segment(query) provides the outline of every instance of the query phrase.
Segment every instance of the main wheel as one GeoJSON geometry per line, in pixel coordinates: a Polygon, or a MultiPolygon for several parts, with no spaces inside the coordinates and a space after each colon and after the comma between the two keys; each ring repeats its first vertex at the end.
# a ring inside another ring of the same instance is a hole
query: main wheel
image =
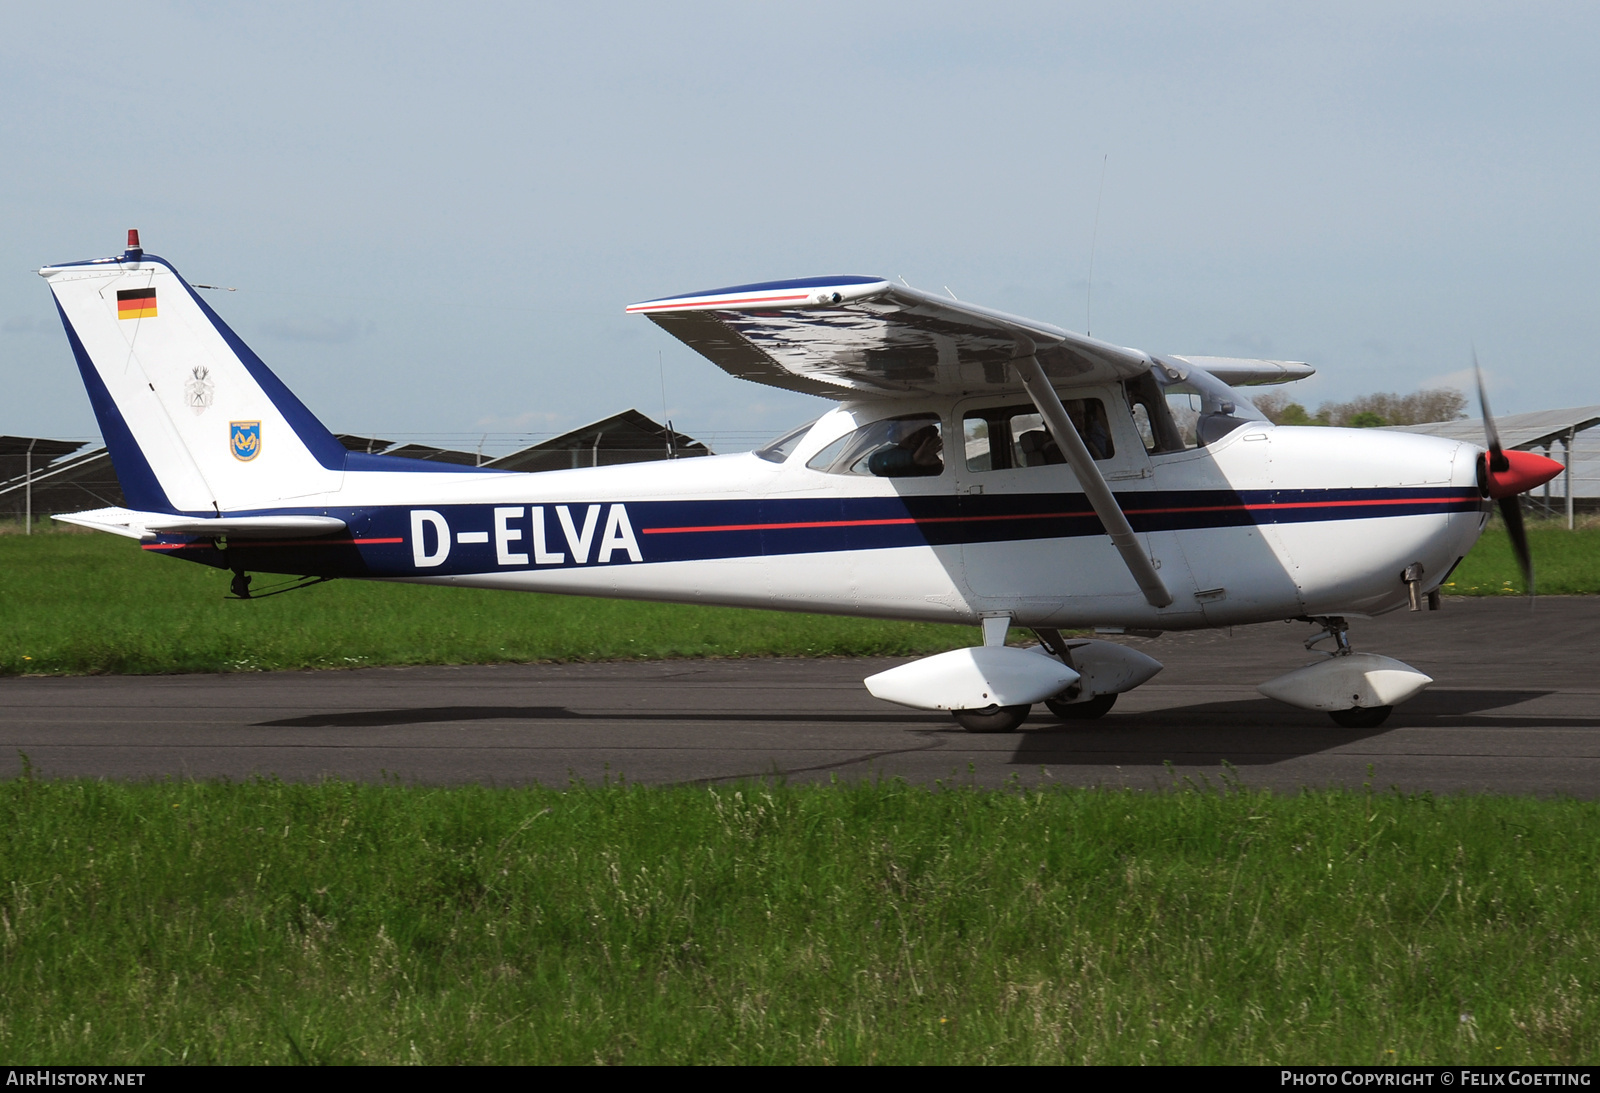
{"type": "Polygon", "coordinates": [[[992,706],[984,709],[951,711],[954,718],[966,731],[977,733],[996,733],[1009,732],[1018,728],[1028,716],[1031,706],[1025,704],[1008,706],[992,706]]]}
{"type": "Polygon", "coordinates": [[[1337,725],[1348,728],[1375,728],[1382,724],[1392,712],[1393,706],[1378,706],[1365,708],[1358,707],[1342,710],[1329,711],[1329,715],[1337,725]]]}
{"type": "Polygon", "coordinates": [[[1045,704],[1052,714],[1063,720],[1087,720],[1101,718],[1113,707],[1118,697],[1116,693],[1099,694],[1087,701],[1071,703],[1046,698],[1045,704]]]}

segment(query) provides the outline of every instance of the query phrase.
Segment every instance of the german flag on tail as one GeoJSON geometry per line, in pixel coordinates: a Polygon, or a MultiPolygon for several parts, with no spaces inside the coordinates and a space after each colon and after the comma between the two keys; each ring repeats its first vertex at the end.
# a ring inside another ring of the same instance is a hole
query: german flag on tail
{"type": "Polygon", "coordinates": [[[118,319],[130,319],[153,318],[157,316],[156,291],[154,287],[140,289],[122,290],[117,291],[118,319]]]}

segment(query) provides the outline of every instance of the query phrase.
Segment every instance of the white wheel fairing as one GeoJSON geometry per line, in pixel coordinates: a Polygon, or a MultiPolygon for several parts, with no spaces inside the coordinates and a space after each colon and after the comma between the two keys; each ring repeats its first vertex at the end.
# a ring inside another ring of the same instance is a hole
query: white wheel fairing
{"type": "Polygon", "coordinates": [[[1412,699],[1434,681],[1409,665],[1389,657],[1370,653],[1354,653],[1323,659],[1260,684],[1257,689],[1263,695],[1300,708],[1323,711],[1355,709],[1376,709],[1395,706],[1412,699]]]}
{"type": "Polygon", "coordinates": [[[998,646],[978,646],[926,657],[866,678],[864,682],[870,693],[881,699],[914,708],[932,710],[983,710],[992,707],[1027,706],[1062,692],[1078,681],[1078,673],[1054,658],[1036,656],[1031,650],[998,646]]]}

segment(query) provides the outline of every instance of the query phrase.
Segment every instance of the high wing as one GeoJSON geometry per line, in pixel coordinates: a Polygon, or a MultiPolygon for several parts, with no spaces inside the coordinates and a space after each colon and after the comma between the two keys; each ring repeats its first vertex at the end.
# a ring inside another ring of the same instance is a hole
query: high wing
{"type": "Polygon", "coordinates": [[[1046,324],[924,292],[874,277],[834,276],[749,284],[636,303],[626,311],[643,315],[733,375],[772,386],[840,399],[876,395],[923,394],[946,395],[1017,389],[1018,381],[1006,364],[1018,358],[1035,357],[1053,383],[1066,386],[1133,378],[1151,367],[1150,355],[1046,324]]]}
{"type": "MultiPolygon", "coordinates": [[[[956,396],[1025,389],[1147,601],[1159,609],[1173,599],[1084,444],[1055,389],[1134,379],[1152,370],[1150,355],[1041,323],[869,277],[833,276],[747,284],[636,303],[626,311],[642,314],[732,375],[777,387],[834,398],[912,395],[956,396]]],[[[1241,383],[1279,383],[1311,373],[1298,362],[1242,361],[1230,358],[1176,358],[1162,362],[1163,372],[1178,381],[1191,369],[1209,372],[1208,366],[1241,383]]]]}
{"type": "MultiPolygon", "coordinates": [[[[1118,346],[1048,324],[924,292],[877,277],[827,276],[733,286],[631,304],[626,310],[646,317],[732,375],[776,387],[840,399],[856,396],[912,394],[955,395],[1015,389],[1018,384],[1007,363],[1034,356],[1053,385],[1068,386],[1134,378],[1150,367],[1151,357],[1141,350],[1118,346]]],[[[1278,384],[1310,376],[1315,370],[1301,362],[1187,356],[1175,359],[1203,369],[1230,385],[1278,384]]]]}

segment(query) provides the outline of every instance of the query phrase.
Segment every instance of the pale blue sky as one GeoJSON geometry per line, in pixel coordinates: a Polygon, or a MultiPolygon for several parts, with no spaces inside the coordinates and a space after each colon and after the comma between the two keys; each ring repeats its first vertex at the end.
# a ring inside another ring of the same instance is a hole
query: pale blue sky
{"type": "Polygon", "coordinates": [[[826,273],[872,273],[1082,330],[1097,188],[1106,162],[1093,300],[1093,334],[1153,351],[1305,358],[1322,371],[1298,391],[1308,404],[1375,390],[1409,391],[1462,372],[1475,341],[1500,412],[1598,402],[1600,8],[1590,5],[983,4],[235,5],[148,3],[13,6],[0,45],[0,270],[0,433],[88,436],[96,429],[37,266],[117,252],[130,225],[191,280],[238,287],[211,302],[331,428],[407,439],[560,430],[632,405],[660,417],[664,369],[669,414],[693,435],[775,434],[823,404],[730,379],[622,306],[638,299],[744,281],[826,273]]]}

